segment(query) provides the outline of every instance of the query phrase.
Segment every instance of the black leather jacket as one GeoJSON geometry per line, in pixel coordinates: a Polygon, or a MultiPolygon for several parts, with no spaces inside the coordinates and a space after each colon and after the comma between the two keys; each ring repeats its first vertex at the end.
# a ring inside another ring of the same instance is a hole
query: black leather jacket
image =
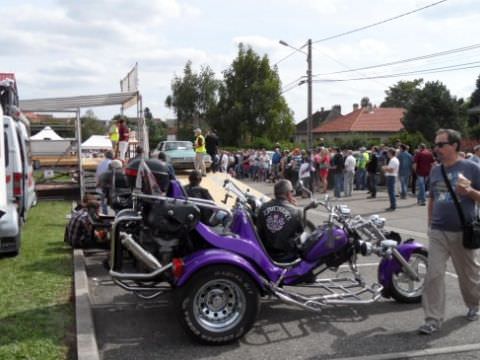
{"type": "Polygon", "coordinates": [[[274,199],[262,205],[258,212],[257,227],[259,235],[266,249],[273,260],[282,262],[294,260],[298,255],[295,238],[303,232],[302,217],[302,211],[285,200],[274,199]]]}

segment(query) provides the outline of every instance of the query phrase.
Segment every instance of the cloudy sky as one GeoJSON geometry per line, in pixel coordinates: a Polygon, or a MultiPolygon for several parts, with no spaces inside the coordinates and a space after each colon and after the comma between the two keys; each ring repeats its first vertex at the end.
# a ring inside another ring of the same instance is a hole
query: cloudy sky
{"type": "MultiPolygon", "coordinates": [[[[307,85],[295,86],[307,70],[306,55],[297,51],[284,60],[293,50],[279,44],[279,39],[300,48],[310,38],[313,42],[312,54],[315,79],[349,79],[402,73],[430,69],[444,70],[453,65],[471,68],[462,70],[387,78],[338,82],[315,82],[313,86],[313,109],[327,108],[340,103],[343,113],[351,112],[352,104],[367,95],[373,104],[380,104],[388,87],[400,80],[410,80],[421,76],[426,80],[441,80],[456,97],[468,97],[473,91],[480,69],[480,47],[429,59],[390,66],[330,75],[323,74],[365,67],[480,44],[480,0],[449,0],[429,8],[366,30],[324,41],[319,40],[399,15],[439,1],[437,0],[153,0],[70,0],[32,0],[20,1],[0,0],[2,27],[0,34],[0,72],[15,72],[21,99],[97,94],[119,91],[119,80],[138,62],[140,89],[146,106],[150,107],[155,117],[172,118],[176,115],[164,106],[164,100],[170,93],[170,83],[175,74],[181,75],[186,62],[191,59],[195,71],[208,64],[219,78],[236,56],[239,42],[249,45],[260,55],[267,54],[272,64],[276,64],[286,91],[284,95],[298,122],[307,115],[307,85]]],[[[93,109],[95,113],[106,119],[119,112],[119,107],[93,109]]]]}

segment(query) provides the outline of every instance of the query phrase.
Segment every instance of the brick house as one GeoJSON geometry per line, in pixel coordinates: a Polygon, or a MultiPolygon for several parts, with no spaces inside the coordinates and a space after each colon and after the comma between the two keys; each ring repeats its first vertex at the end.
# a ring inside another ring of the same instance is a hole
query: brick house
{"type": "Polygon", "coordinates": [[[335,142],[335,140],[340,139],[344,136],[355,134],[364,134],[367,138],[377,139],[382,142],[391,136],[401,131],[404,127],[401,121],[404,115],[405,110],[402,108],[388,108],[372,107],[358,108],[355,105],[353,111],[348,114],[339,116],[333,119],[324,122],[312,130],[314,139],[322,137],[327,141],[335,142]]]}

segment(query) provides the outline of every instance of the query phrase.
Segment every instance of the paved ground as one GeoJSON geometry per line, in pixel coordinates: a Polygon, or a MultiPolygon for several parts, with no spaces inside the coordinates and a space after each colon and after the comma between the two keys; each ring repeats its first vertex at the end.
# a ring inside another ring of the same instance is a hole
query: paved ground
{"type": "MultiPolygon", "coordinates": [[[[201,346],[191,341],[184,333],[172,312],[174,297],[168,296],[149,301],[141,300],[110,283],[107,273],[101,264],[106,254],[92,251],[85,256],[98,345],[102,359],[243,359],[339,359],[346,358],[363,359],[457,359],[480,359],[480,347],[477,343],[480,330],[480,322],[469,323],[464,319],[465,309],[460,297],[455,274],[450,265],[447,280],[447,311],[446,320],[441,333],[428,337],[416,335],[416,330],[423,320],[423,313],[419,305],[407,305],[384,299],[375,304],[359,306],[342,306],[326,308],[322,313],[316,314],[271,300],[265,300],[254,328],[240,342],[225,346],[201,346]]],[[[388,205],[387,193],[380,192],[377,199],[367,200],[364,191],[355,193],[351,198],[341,199],[342,203],[350,205],[354,214],[368,215],[376,212],[387,218],[387,226],[426,244],[426,208],[418,206],[414,197],[399,201],[398,210],[392,213],[383,212],[388,205]]],[[[361,272],[371,281],[375,281],[377,257],[362,258],[361,272]]],[[[224,196],[217,186],[224,181],[218,176],[209,175],[204,182],[217,199],[224,196]]],[[[247,183],[247,185],[268,195],[272,193],[272,184],[247,183]]],[[[326,214],[318,209],[311,213],[313,221],[322,221],[326,214]]]]}

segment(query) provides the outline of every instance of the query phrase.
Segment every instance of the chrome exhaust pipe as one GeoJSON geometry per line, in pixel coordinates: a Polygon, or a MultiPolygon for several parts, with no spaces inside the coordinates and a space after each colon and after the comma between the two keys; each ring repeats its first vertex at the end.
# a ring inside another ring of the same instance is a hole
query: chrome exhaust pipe
{"type": "Polygon", "coordinates": [[[133,239],[132,235],[128,234],[124,232],[121,232],[119,237],[122,245],[128,250],[130,251],[132,255],[149,269],[153,271],[160,269],[162,266],[158,260],[149,252],[144,249],[133,239]]]}

